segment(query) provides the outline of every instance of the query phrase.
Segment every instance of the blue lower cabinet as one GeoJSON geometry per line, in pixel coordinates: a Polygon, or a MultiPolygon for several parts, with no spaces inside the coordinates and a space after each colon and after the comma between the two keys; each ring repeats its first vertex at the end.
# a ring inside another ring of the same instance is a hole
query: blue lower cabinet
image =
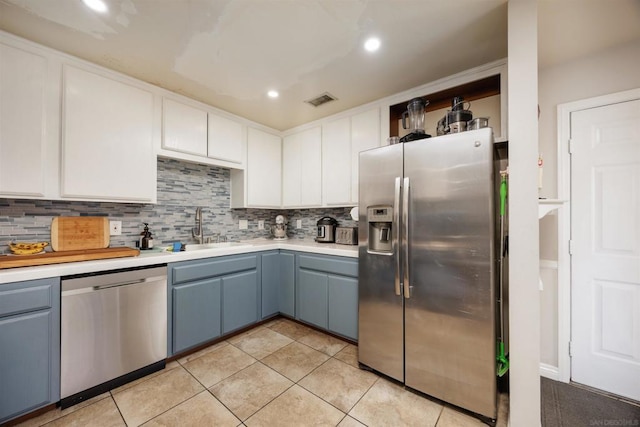
{"type": "Polygon", "coordinates": [[[220,336],[222,332],[221,323],[221,295],[222,281],[219,277],[173,287],[172,291],[173,303],[173,354],[220,336]]]}
{"type": "Polygon", "coordinates": [[[298,273],[297,294],[298,292],[297,309],[297,318],[301,320],[325,329],[328,329],[328,278],[326,273],[299,269],[298,273]]]}
{"type": "Polygon", "coordinates": [[[280,268],[278,293],[279,291],[278,302],[279,312],[294,318],[295,315],[295,284],[296,280],[295,269],[295,254],[290,252],[282,251],[280,254],[280,268]]]}
{"type": "Polygon", "coordinates": [[[358,282],[357,278],[334,276],[329,275],[328,278],[328,323],[328,329],[333,332],[355,340],[358,338],[358,282]]]}
{"type": "Polygon", "coordinates": [[[280,277],[280,253],[277,251],[261,254],[261,264],[262,268],[261,275],[261,318],[266,319],[279,313],[279,288],[281,280],[280,277]]]}
{"type": "Polygon", "coordinates": [[[357,259],[320,255],[298,254],[296,264],[296,318],[353,340],[357,340],[358,320],[358,281],[357,277],[358,263],[357,259]]]}
{"type": "Polygon", "coordinates": [[[223,333],[225,334],[257,322],[259,318],[258,288],[259,284],[257,271],[254,270],[231,276],[225,276],[222,278],[223,302],[223,333]]]}
{"type": "Polygon", "coordinates": [[[260,304],[260,255],[252,254],[243,254],[172,263],[168,267],[168,280],[169,292],[168,317],[169,321],[168,330],[169,354],[174,355],[185,350],[198,346],[239,328],[255,323],[259,320],[260,304]]]}
{"type": "Polygon", "coordinates": [[[39,408],[58,401],[60,397],[60,285],[59,278],[53,278],[0,285],[0,423],[4,422],[39,408]]]}

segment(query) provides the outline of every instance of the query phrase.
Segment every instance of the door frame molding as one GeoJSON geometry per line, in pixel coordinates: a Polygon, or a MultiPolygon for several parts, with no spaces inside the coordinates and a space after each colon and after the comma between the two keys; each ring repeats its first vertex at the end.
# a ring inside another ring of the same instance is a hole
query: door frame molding
{"type": "Polygon", "coordinates": [[[640,99],[640,88],[628,90],[561,104],[557,108],[557,125],[558,151],[557,192],[559,200],[567,200],[558,213],[558,345],[558,380],[567,383],[571,380],[571,360],[569,354],[569,348],[571,337],[571,258],[569,252],[569,241],[571,237],[571,157],[569,151],[569,143],[571,136],[571,114],[578,111],[624,102],[640,99]]]}

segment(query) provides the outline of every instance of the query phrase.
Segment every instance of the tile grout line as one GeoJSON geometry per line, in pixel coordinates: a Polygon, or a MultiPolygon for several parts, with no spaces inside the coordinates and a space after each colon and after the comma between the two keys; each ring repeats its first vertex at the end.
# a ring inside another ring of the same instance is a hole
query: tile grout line
{"type": "Polygon", "coordinates": [[[292,384],[289,386],[283,391],[263,405],[244,420],[241,420],[243,424],[244,426],[245,424],[246,419],[247,420],[259,412],[267,406],[276,399],[285,393],[290,389],[296,385],[298,384],[284,375],[280,373],[274,369],[258,360],[258,364],[259,363],[290,381],[292,384]]]}
{"type": "MultiPolygon", "coordinates": [[[[292,340],[291,342],[277,349],[265,356],[261,359],[256,359],[258,363],[260,363],[264,366],[287,379],[292,381],[292,385],[272,399],[252,414],[246,419],[248,419],[263,409],[269,404],[290,389],[295,385],[310,393],[339,411],[345,415],[341,420],[345,418],[348,414],[343,411],[321,397],[299,384],[299,382],[311,374],[319,368],[330,360],[334,358],[335,354],[337,354],[345,348],[346,348],[348,344],[344,346],[332,356],[314,348],[298,340],[305,337],[315,331],[311,330],[308,334],[306,334],[298,339],[289,336],[279,332],[271,329],[270,327],[266,326],[266,328],[271,330],[271,331],[280,335],[288,338],[292,340]],[[293,381],[289,378],[274,369],[262,362],[262,360],[294,342],[301,344],[311,349],[327,356],[329,358],[323,362],[297,381],[293,381]]],[[[239,350],[244,352],[243,350],[235,346],[232,342],[228,345],[232,345],[239,350]]],[[[235,373],[224,379],[226,379],[238,373],[235,373]]],[[[252,357],[254,357],[246,352],[245,353],[252,357]]],[[[248,337],[253,334],[248,334],[247,337],[248,337]]],[[[243,368],[240,372],[247,368],[243,368]]],[[[339,362],[346,363],[341,361],[339,362]]]]}
{"type": "MultiPolygon", "coordinates": [[[[179,402],[166,410],[158,414],[138,425],[141,426],[158,417],[173,409],[203,392],[207,390],[204,386],[205,390],[198,392],[192,396],[184,400],[179,402]]],[[[178,363],[183,370],[197,380],[190,372],[179,363],[178,363]]],[[[123,415],[121,414],[127,427],[130,427],[123,415]]],[[[112,397],[116,406],[120,412],[117,402],[115,402],[115,398],[112,397]]],[[[166,372],[168,372],[177,368],[173,368],[166,372]]],[[[139,384],[145,383],[144,381],[139,384]]],[[[202,385],[199,381],[197,382],[202,385]]],[[[122,390],[125,391],[127,390],[122,390]]]]}
{"type": "Polygon", "coordinates": [[[441,408],[435,423],[433,427],[438,427],[438,423],[439,423],[442,416],[443,415],[445,406],[443,405],[441,405],[441,408]]]}
{"type": "MultiPolygon", "coordinates": [[[[227,341],[228,345],[232,346],[250,357],[255,360],[255,362],[224,378],[214,384],[210,387],[206,386],[185,367],[178,360],[178,362],[188,374],[192,376],[198,383],[204,387],[204,391],[208,393],[235,417],[239,420],[241,425],[245,425],[243,420],[237,415],[226,405],[221,400],[216,397],[210,389],[221,382],[252,366],[256,363],[260,363],[260,361],[237,347],[231,343],[227,341]]],[[[211,353],[206,353],[199,357],[189,361],[188,363],[198,359],[211,353]]],[[[218,350],[211,351],[212,353],[218,350]]],[[[259,329],[258,327],[253,329],[259,329]]],[[[227,347],[224,346],[220,348],[227,347]]],[[[248,336],[252,334],[246,335],[248,336]]]]}
{"type": "Polygon", "coordinates": [[[356,420],[360,423],[366,426],[368,425],[354,416],[351,416],[350,413],[358,404],[371,389],[372,388],[373,388],[376,383],[382,378],[376,375],[376,379],[371,386],[369,386],[365,392],[362,395],[354,404],[349,410],[346,414],[356,420]]]}
{"type": "MultiPolygon", "coordinates": [[[[379,377],[377,377],[373,384],[367,388],[367,389],[363,394],[350,409],[346,412],[336,406],[322,397],[313,392],[313,391],[306,388],[299,383],[328,362],[332,359],[336,359],[335,360],[345,364],[350,367],[352,366],[343,361],[334,357],[334,356],[329,356],[329,358],[313,369],[308,373],[297,381],[294,385],[297,385],[306,391],[317,397],[334,408],[345,414],[345,416],[341,420],[348,416],[350,412],[371,388],[374,384],[378,382],[379,377]]],[[[337,354],[343,350],[341,350],[335,354],[337,354]]],[[[317,351],[319,350],[313,349],[317,351]]],[[[305,343],[299,343],[304,344],[305,343]]]]}
{"type": "Polygon", "coordinates": [[[109,392],[109,396],[113,402],[118,412],[119,413],[124,424],[128,427],[128,424],[125,418],[114,397],[113,398],[113,394],[110,389],[109,392]]]}

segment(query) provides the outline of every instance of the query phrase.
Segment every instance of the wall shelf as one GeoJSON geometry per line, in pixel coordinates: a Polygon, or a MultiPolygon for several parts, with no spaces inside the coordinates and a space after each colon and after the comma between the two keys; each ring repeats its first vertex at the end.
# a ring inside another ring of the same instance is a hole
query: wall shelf
{"type": "MultiPolygon", "coordinates": [[[[499,73],[485,78],[473,81],[419,97],[430,103],[425,107],[425,112],[429,112],[451,107],[451,102],[454,97],[459,96],[463,96],[465,101],[472,101],[501,94],[501,77],[499,73]]],[[[403,112],[407,110],[407,105],[410,99],[406,99],[408,100],[389,106],[390,126],[390,135],[399,135],[399,124],[403,112]]]]}
{"type": "Polygon", "coordinates": [[[562,206],[566,201],[558,199],[539,199],[538,217],[541,219],[550,213],[556,210],[562,206]]]}

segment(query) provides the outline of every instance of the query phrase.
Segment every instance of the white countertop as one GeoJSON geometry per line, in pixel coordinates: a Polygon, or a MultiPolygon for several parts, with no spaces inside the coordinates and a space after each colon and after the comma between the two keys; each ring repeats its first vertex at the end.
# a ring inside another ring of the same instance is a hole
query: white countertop
{"type": "Polygon", "coordinates": [[[302,252],[358,258],[358,246],[338,245],[305,240],[291,240],[277,241],[269,239],[257,239],[243,242],[245,246],[229,247],[174,253],[163,250],[166,246],[148,251],[141,251],[140,256],[100,260],[75,262],[31,267],[20,267],[0,270],[0,284],[45,278],[71,275],[162,264],[197,259],[281,249],[302,252]]]}

